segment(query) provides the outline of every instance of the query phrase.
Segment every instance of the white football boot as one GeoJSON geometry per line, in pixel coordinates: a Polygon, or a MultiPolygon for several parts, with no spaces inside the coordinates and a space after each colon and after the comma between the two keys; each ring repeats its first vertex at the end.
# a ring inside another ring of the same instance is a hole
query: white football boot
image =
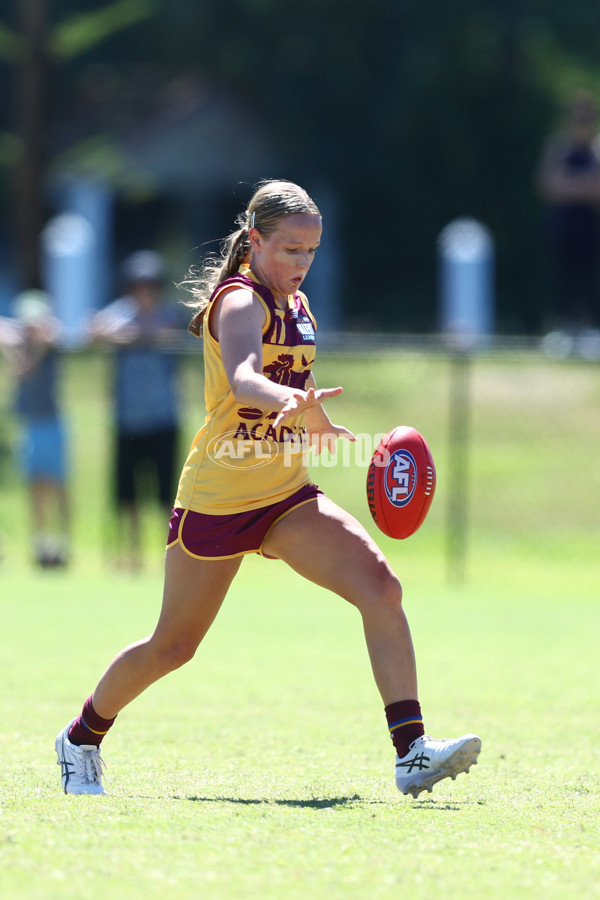
{"type": "Polygon", "coordinates": [[[73,720],[60,731],[56,738],[55,747],[58,757],[57,762],[61,767],[61,782],[65,794],[105,794],[106,792],[102,784],[102,769],[105,765],[100,754],[99,746],[93,745],[76,745],[70,742],[68,735],[71,726],[75,720],[73,720]]]}
{"type": "Polygon", "coordinates": [[[453,781],[462,772],[468,773],[471,766],[477,764],[477,758],[481,750],[482,743],[480,737],[471,733],[456,739],[435,739],[425,734],[413,741],[407,754],[402,758],[396,757],[395,779],[398,788],[404,795],[411,794],[415,800],[424,789],[431,793],[434,784],[449,776],[453,781]]]}

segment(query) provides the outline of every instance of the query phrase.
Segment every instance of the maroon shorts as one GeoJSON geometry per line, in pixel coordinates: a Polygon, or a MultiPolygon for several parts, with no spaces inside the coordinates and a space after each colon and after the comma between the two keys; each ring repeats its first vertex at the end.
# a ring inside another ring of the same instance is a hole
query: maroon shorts
{"type": "Polygon", "coordinates": [[[274,558],[262,553],[262,546],[272,526],[293,509],[324,495],[322,491],[314,484],[307,484],[283,501],[246,512],[227,515],[210,515],[179,508],[174,509],[169,523],[168,548],[177,543],[191,556],[203,559],[225,559],[256,552],[269,558],[274,558]]]}

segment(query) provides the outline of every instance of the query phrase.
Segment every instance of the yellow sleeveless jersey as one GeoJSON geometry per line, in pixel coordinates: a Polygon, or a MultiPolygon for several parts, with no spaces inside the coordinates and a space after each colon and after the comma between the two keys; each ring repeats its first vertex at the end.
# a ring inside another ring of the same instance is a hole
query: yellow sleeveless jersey
{"type": "Polygon", "coordinates": [[[288,310],[281,309],[269,289],[260,283],[245,265],[237,274],[223,281],[214,291],[205,315],[204,348],[206,418],[203,426],[194,439],[180,478],[174,506],[205,514],[224,515],[242,512],[281,501],[309,482],[306,448],[306,433],[303,414],[277,426],[272,425],[278,413],[241,406],[235,401],[224,370],[219,343],[211,334],[207,323],[211,306],[224,292],[233,288],[244,288],[253,292],[265,309],[266,321],[263,330],[263,373],[270,381],[304,390],[315,359],[315,322],[304,293],[298,292],[288,298],[288,310]]]}

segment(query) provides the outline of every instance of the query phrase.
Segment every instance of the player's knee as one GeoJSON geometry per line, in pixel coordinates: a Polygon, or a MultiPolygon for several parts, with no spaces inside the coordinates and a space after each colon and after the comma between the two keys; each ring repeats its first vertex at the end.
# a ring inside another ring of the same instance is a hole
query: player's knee
{"type": "Polygon", "coordinates": [[[184,638],[163,645],[159,648],[158,653],[161,667],[165,673],[173,671],[181,667],[190,661],[194,656],[198,646],[197,642],[184,638]]]}
{"type": "Polygon", "coordinates": [[[355,604],[363,614],[385,610],[400,610],[402,603],[402,586],[396,575],[386,566],[380,566],[373,574],[371,579],[364,586],[355,604]]]}
{"type": "Polygon", "coordinates": [[[403,595],[401,583],[395,574],[387,571],[381,580],[381,584],[377,595],[379,606],[395,610],[401,609],[403,595]]]}

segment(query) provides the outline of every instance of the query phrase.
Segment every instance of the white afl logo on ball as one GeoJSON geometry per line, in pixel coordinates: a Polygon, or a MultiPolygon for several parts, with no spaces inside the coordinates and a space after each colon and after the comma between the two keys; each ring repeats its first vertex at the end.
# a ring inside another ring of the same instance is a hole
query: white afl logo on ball
{"type": "Polygon", "coordinates": [[[387,498],[396,508],[405,506],[412,500],[417,484],[417,467],[415,459],[407,449],[400,449],[391,454],[385,470],[384,485],[387,498]]]}

